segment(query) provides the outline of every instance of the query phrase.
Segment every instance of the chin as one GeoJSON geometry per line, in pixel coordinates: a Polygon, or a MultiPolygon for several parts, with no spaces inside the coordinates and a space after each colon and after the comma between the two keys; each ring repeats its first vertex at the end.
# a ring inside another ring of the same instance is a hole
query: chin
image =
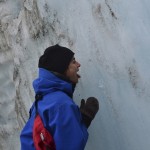
{"type": "Polygon", "coordinates": [[[75,82],[76,85],[78,82],[78,78],[75,82]]]}
{"type": "Polygon", "coordinates": [[[74,84],[77,84],[79,80],[79,78],[77,77],[75,77],[69,80],[74,84]]]}
{"type": "Polygon", "coordinates": [[[78,80],[76,80],[72,81],[73,84],[77,84],[78,82],[78,80]]]}

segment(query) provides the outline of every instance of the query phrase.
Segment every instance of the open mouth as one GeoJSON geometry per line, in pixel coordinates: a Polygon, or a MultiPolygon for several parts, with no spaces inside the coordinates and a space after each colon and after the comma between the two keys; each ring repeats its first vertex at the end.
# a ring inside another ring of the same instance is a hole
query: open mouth
{"type": "Polygon", "coordinates": [[[81,78],[79,71],[79,70],[78,68],[76,74],[78,78],[81,78]]]}
{"type": "Polygon", "coordinates": [[[77,76],[78,78],[82,78],[81,77],[78,73],[77,76]]]}
{"type": "Polygon", "coordinates": [[[80,78],[81,78],[80,74],[77,73],[77,77],[80,78]]]}

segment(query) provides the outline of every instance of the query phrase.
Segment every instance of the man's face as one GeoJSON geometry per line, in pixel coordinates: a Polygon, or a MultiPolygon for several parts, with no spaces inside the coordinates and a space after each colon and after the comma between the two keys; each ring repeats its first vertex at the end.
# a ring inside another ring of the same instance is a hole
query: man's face
{"type": "Polygon", "coordinates": [[[79,78],[80,78],[80,75],[76,73],[79,71],[79,67],[81,66],[80,63],[75,60],[75,59],[74,57],[71,61],[65,74],[66,76],[67,77],[68,77],[71,82],[76,84],[77,83],[79,78]]]}

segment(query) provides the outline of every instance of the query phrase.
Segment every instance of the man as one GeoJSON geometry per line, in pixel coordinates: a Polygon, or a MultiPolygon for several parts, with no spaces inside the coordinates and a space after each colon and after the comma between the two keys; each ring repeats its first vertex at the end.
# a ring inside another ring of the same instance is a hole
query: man
{"type": "MultiPolygon", "coordinates": [[[[80,65],[80,63],[76,61],[74,57],[74,53],[69,49],[65,47],[62,47],[58,45],[53,45],[55,46],[48,47],[40,58],[39,61],[39,76],[35,81],[34,79],[33,85],[36,95],[40,95],[42,98],[38,102],[37,107],[38,105],[38,113],[45,127],[52,136],[57,150],[84,150],[88,137],[87,129],[95,116],[99,108],[98,100],[92,97],[90,97],[86,102],[82,99],[80,108],[76,105],[72,99],[73,94],[75,85],[77,84],[80,77],[78,73],[80,65]]],[[[36,103],[33,103],[31,110],[31,115],[28,121],[23,129],[21,133],[21,150],[35,150],[35,144],[33,138],[34,138],[33,129],[36,113],[36,103]]]]}

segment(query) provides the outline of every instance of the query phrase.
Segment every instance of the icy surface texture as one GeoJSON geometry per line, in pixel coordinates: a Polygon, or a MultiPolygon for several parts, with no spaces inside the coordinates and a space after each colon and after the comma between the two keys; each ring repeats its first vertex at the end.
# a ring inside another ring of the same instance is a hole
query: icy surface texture
{"type": "Polygon", "coordinates": [[[150,150],[150,68],[149,70],[150,63],[150,1],[146,0],[133,0],[135,1],[126,0],[64,0],[0,0],[0,150],[20,150],[19,136],[20,132],[28,117],[28,112],[34,99],[34,93],[32,87],[32,82],[37,76],[37,66],[39,57],[48,46],[58,43],[63,46],[71,48],[76,54],[76,58],[81,64],[80,74],[82,76],[75,92],[74,98],[77,104],[80,104],[80,99],[94,96],[98,98],[100,103],[100,110],[89,128],[89,139],[85,150],[150,150]]]}

